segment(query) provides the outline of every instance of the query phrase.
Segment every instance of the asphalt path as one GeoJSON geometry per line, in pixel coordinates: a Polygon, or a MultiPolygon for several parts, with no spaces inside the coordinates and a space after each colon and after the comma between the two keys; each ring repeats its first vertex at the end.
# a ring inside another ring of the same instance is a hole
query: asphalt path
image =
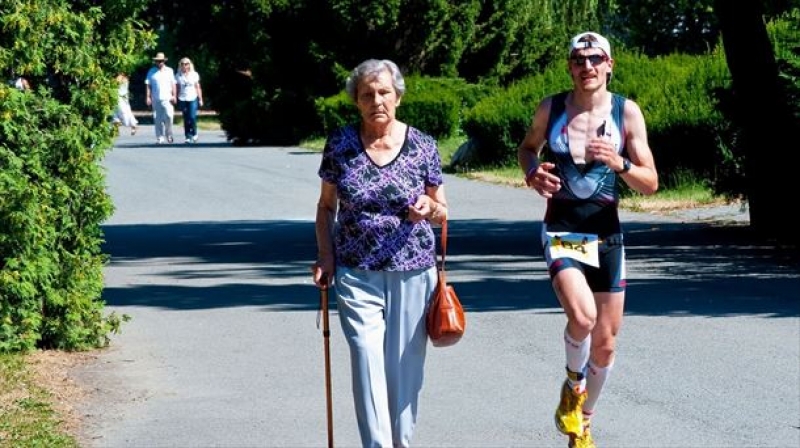
{"type": "MultiPolygon", "coordinates": [[[[198,144],[155,145],[152,127],[143,125],[136,136],[121,135],[103,162],[116,213],[103,227],[110,260],[105,271],[105,309],[132,317],[94,359],[75,374],[90,392],[81,410],[85,417],[81,444],[86,447],[323,447],[327,444],[324,338],[318,326],[319,292],[311,282],[309,268],[316,254],[313,223],[319,189],[319,153],[295,147],[237,147],[229,145],[221,131],[202,132],[198,144]]],[[[676,216],[624,213],[628,257],[629,291],[615,368],[597,409],[593,433],[599,447],[800,447],[800,270],[796,254],[758,242],[746,226],[731,224],[722,226],[676,216]]],[[[457,346],[429,349],[414,447],[566,447],[552,420],[564,374],[563,331],[565,320],[551,290],[537,240],[545,202],[529,190],[471,181],[448,175],[444,177],[450,206],[448,277],[464,303],[468,318],[467,334],[457,346]]],[[[351,398],[348,353],[332,299],[330,348],[335,446],[359,447],[351,398]]]]}

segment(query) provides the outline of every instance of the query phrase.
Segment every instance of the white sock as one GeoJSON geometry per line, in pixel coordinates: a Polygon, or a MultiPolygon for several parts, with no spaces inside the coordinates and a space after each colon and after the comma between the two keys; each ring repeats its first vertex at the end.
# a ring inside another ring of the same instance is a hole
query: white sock
{"type": "Polygon", "coordinates": [[[598,367],[589,360],[586,376],[586,382],[587,398],[583,405],[584,411],[591,415],[593,412],[598,399],[612,369],[614,364],[613,360],[607,367],[598,367]]]}
{"type": "Polygon", "coordinates": [[[587,336],[583,341],[577,341],[570,336],[565,329],[564,337],[568,376],[568,381],[572,389],[582,393],[585,388],[586,384],[584,377],[584,371],[588,362],[591,343],[591,336],[587,336]]]}

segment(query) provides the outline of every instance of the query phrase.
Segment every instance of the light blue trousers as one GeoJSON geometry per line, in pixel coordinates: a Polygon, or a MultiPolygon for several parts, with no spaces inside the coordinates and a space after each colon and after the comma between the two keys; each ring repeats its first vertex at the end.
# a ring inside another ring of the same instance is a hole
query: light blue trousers
{"type": "Polygon", "coordinates": [[[155,131],[157,138],[164,137],[173,137],[173,132],[172,128],[174,119],[174,107],[169,100],[155,101],[152,107],[153,107],[155,131]]]}
{"type": "Polygon", "coordinates": [[[366,448],[409,447],[416,421],[419,395],[423,385],[424,367],[428,337],[425,326],[425,314],[430,297],[437,283],[436,267],[421,270],[398,272],[357,270],[339,266],[336,271],[335,286],[337,297],[337,307],[343,331],[350,349],[354,403],[362,444],[366,448]]]}

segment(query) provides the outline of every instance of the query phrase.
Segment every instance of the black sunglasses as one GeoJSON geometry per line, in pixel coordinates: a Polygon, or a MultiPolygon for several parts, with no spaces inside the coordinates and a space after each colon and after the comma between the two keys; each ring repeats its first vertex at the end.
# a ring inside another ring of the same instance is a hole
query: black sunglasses
{"type": "Polygon", "coordinates": [[[599,65],[604,62],[608,60],[608,58],[606,55],[598,54],[593,54],[587,56],[577,55],[570,57],[570,61],[579,66],[584,66],[587,59],[593,67],[599,65]]]}

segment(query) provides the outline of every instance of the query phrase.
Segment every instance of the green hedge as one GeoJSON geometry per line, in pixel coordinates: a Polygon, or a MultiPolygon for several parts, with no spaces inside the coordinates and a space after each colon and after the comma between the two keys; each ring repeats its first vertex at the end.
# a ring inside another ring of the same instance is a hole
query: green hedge
{"type": "Polygon", "coordinates": [[[562,65],[561,69],[555,68],[547,69],[541,74],[524,79],[495,94],[480,101],[464,115],[463,128],[466,135],[479,146],[478,163],[490,165],[507,165],[516,161],[516,149],[530,126],[534,111],[540,100],[549,94],[568,88],[571,85],[562,65]]]}
{"type": "MultiPolygon", "coordinates": [[[[426,132],[437,138],[451,137],[460,131],[462,115],[465,110],[496,91],[494,87],[469,84],[462,79],[450,78],[408,76],[406,80],[406,91],[397,110],[397,118],[426,132]]],[[[356,106],[343,90],[338,94],[330,97],[318,99],[315,103],[317,114],[326,134],[343,125],[356,122],[360,119],[356,106]]]]}
{"type": "Polygon", "coordinates": [[[102,317],[103,303],[100,299],[103,286],[102,270],[107,257],[101,253],[102,235],[99,224],[111,215],[112,204],[104,189],[104,175],[98,164],[110,140],[107,136],[100,137],[91,128],[102,122],[99,116],[86,115],[47,96],[44,90],[23,93],[6,86],[0,86],[0,115],[4,118],[0,133],[0,188],[3,192],[0,202],[0,252],[3,256],[0,280],[0,351],[21,351],[38,346],[72,349],[95,347],[105,343],[107,333],[117,326],[118,319],[102,317]]]}
{"type": "Polygon", "coordinates": [[[115,7],[106,9],[80,2],[33,0],[24,2],[5,2],[0,6],[3,28],[0,38],[0,66],[8,78],[10,70],[29,79],[32,89],[24,92],[4,83],[0,85],[0,252],[0,352],[22,352],[37,348],[75,350],[95,348],[107,344],[110,332],[115,332],[127,317],[104,313],[103,288],[103,268],[109,257],[102,252],[103,235],[101,224],[111,216],[113,206],[105,188],[105,174],[100,164],[106,151],[111,148],[114,129],[109,119],[116,104],[115,73],[136,64],[136,54],[152,42],[153,34],[141,30],[136,14],[147,5],[114,3],[115,7]]]}

